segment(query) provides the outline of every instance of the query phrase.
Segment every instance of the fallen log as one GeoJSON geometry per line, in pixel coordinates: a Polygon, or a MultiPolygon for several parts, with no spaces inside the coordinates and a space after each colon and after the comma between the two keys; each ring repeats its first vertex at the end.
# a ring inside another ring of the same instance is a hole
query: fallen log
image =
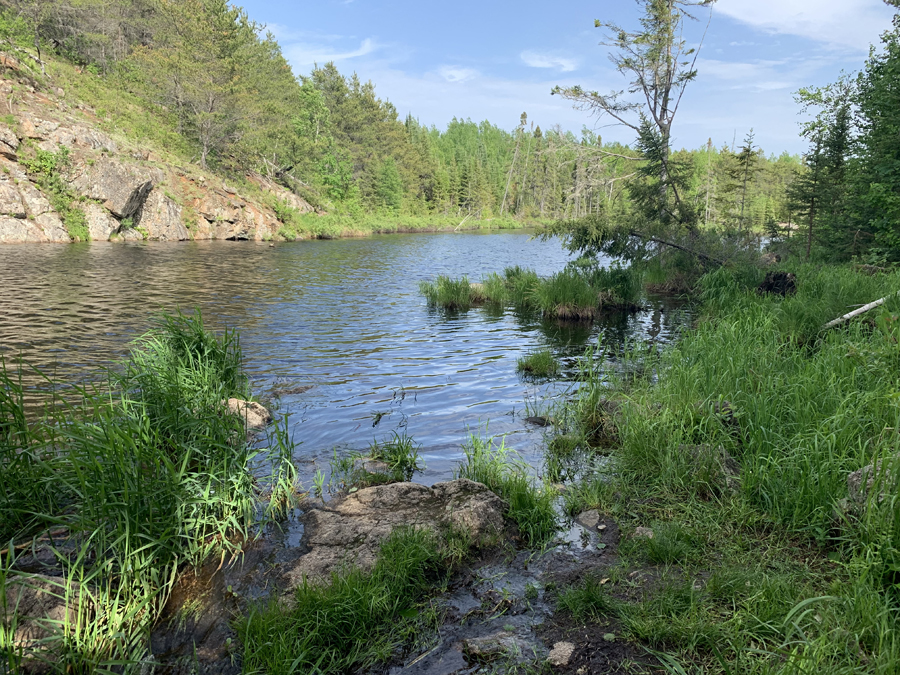
{"type": "Polygon", "coordinates": [[[822,330],[827,330],[865,313],[882,305],[888,300],[893,297],[900,294],[900,292],[898,292],[867,304],[840,317],[829,322],[823,326],[822,330]]]}

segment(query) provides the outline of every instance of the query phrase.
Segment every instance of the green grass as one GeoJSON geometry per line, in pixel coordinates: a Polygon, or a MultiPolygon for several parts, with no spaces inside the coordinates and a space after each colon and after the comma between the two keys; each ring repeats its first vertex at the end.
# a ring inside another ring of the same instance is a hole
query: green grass
{"type": "Polygon", "coordinates": [[[298,673],[334,674],[358,671],[390,660],[422,630],[423,625],[435,624],[434,610],[422,604],[422,600],[445,582],[449,569],[434,533],[423,530],[396,530],[381,546],[379,557],[373,569],[367,572],[354,567],[333,574],[329,582],[318,584],[306,581],[296,589],[289,605],[276,601],[254,610],[236,625],[244,649],[243,662],[245,672],[264,672],[272,675],[298,673]]]}
{"type": "Polygon", "coordinates": [[[421,292],[426,298],[429,305],[451,310],[466,310],[474,305],[483,302],[483,297],[480,293],[478,287],[473,287],[466,276],[455,280],[441,274],[434,282],[421,282],[419,287],[421,292]]]}
{"type": "Polygon", "coordinates": [[[419,452],[419,447],[410,436],[394,432],[391,440],[384,442],[374,442],[367,453],[354,452],[342,457],[337,456],[337,451],[331,463],[332,475],[332,483],[347,488],[360,488],[398,482],[410,481],[415,473],[424,469],[419,452]],[[369,471],[370,462],[384,464],[384,471],[369,471]]]}
{"type": "Polygon", "coordinates": [[[493,439],[485,439],[473,435],[465,447],[466,461],[458,470],[458,476],[481,483],[508,502],[507,516],[516,523],[521,534],[530,546],[540,546],[549,541],[558,529],[558,520],[554,506],[555,492],[546,486],[539,485],[530,477],[528,467],[502,443],[496,447],[493,439]]]}
{"type": "MultiPolygon", "coordinates": [[[[272,477],[258,481],[250,472],[250,462],[259,452],[247,442],[242,420],[224,411],[223,400],[231,396],[249,396],[237,333],[214,334],[204,327],[199,316],[163,315],[155,327],[134,344],[129,359],[113,374],[110,386],[77,388],[78,399],[54,397],[44,419],[26,419],[20,383],[5,371],[0,382],[0,490],[4,540],[23,544],[50,531],[56,532],[62,592],[81,587],[75,620],[58,625],[46,643],[57,659],[52,668],[60,672],[104,672],[116,662],[135,663],[147,654],[147,633],[158,617],[181,570],[199,565],[211,557],[235,551],[259,519],[261,502],[271,498],[269,517],[282,515],[293,506],[295,471],[290,463],[292,445],[283,431],[271,442],[272,477]]],[[[6,559],[3,572],[8,582],[25,579],[6,559]]],[[[9,633],[0,633],[0,650],[9,653],[9,633]]]]}
{"type": "Polygon", "coordinates": [[[555,376],[559,371],[559,363],[549,349],[541,349],[533,352],[517,360],[517,371],[523,373],[540,378],[545,378],[555,376]]]}
{"type": "MultiPolygon", "coordinates": [[[[586,477],[564,495],[569,514],[596,507],[616,518],[626,535],[640,524],[654,528],[654,539],[622,540],[622,566],[648,573],[653,582],[624,581],[603,587],[609,601],[591,601],[622,624],[629,639],[668,655],[670,672],[738,673],[895,673],[900,651],[896,622],[900,609],[896,570],[900,568],[900,519],[893,496],[846,510],[847,474],[880,458],[900,454],[896,374],[900,368],[900,302],[893,298],[882,308],[837,329],[822,332],[823,324],[857,306],[900,290],[900,272],[868,277],[848,267],[797,265],[798,291],[790,297],[762,297],[755,292],[761,273],[750,268],[717,271],[699,280],[704,321],[660,355],[657,381],[613,376],[587,380],[570,418],[584,420],[576,431],[589,434],[594,424],[583,414],[612,397],[617,403],[613,470],[586,477]],[[691,448],[699,445],[726,450],[741,466],[740,485],[726,489],[711,478],[712,471],[691,448]],[[732,411],[728,416],[719,412],[725,400],[732,411]]],[[[575,601],[592,589],[581,589],[564,602],[571,613],[586,617],[592,603],[575,601]]],[[[621,372],[628,372],[641,356],[638,350],[626,356],[621,372]]]]}
{"type": "Polygon", "coordinates": [[[641,293],[641,277],[638,272],[620,267],[600,268],[582,261],[568,265],[563,271],[543,280],[532,270],[526,270],[517,266],[507,268],[502,276],[494,272],[466,292],[464,285],[468,283],[467,278],[456,280],[441,276],[435,281],[420,283],[420,290],[430,304],[452,309],[467,309],[474,305],[488,303],[500,306],[511,306],[517,309],[540,312],[545,317],[566,320],[594,320],[604,311],[630,311],[637,308],[641,293]]]}

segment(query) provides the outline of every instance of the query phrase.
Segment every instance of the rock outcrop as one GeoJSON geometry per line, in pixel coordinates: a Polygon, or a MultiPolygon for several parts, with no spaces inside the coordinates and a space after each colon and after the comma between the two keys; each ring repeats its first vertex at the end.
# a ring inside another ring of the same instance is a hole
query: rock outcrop
{"type": "Polygon", "coordinates": [[[469,480],[459,479],[430,487],[408,482],[366,488],[310,510],[304,515],[306,552],[284,573],[291,586],[301,583],[304,578],[315,580],[325,579],[346,564],[356,565],[363,569],[369,569],[374,565],[381,542],[398,527],[428,528],[439,532],[449,530],[464,531],[473,545],[487,545],[504,531],[505,502],[483,485],[469,480]]]}
{"type": "Polygon", "coordinates": [[[115,131],[100,130],[101,121],[96,112],[81,104],[71,105],[62,89],[49,86],[46,91],[35,91],[33,82],[20,75],[18,61],[0,53],[0,93],[9,97],[15,84],[17,104],[11,108],[10,124],[0,123],[0,243],[72,242],[65,224],[22,161],[36,157],[38,151],[68,154],[67,166],[61,178],[77,209],[82,209],[91,241],[178,241],[202,239],[258,240],[276,238],[282,225],[270,205],[275,200],[301,213],[314,213],[314,208],[294,193],[262,175],[247,175],[240,188],[231,187],[220,178],[192,165],[178,166],[115,131]]]}

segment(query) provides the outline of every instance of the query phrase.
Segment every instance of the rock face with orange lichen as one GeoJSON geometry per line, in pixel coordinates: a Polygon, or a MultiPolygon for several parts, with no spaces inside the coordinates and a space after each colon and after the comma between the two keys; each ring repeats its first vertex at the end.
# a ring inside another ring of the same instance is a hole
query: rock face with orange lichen
{"type": "Polygon", "coordinates": [[[9,113],[0,124],[0,243],[67,243],[74,240],[61,215],[52,207],[53,199],[40,188],[38,179],[26,167],[40,153],[68,153],[68,162],[61,176],[75,207],[82,212],[90,241],[175,241],[216,239],[259,240],[275,238],[282,225],[270,205],[275,199],[301,213],[311,213],[315,209],[301,198],[263,175],[248,175],[239,187],[194,165],[176,164],[110,130],[100,129],[102,121],[92,109],[66,98],[63,90],[48,86],[41,90],[20,69],[17,61],[0,53],[0,96],[17,102],[8,104],[9,113]]]}

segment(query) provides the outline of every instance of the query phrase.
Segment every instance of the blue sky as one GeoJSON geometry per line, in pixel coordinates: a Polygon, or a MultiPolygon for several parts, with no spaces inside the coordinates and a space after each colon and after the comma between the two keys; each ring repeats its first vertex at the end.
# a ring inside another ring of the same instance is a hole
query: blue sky
{"type": "MultiPolygon", "coordinates": [[[[280,41],[285,55],[298,75],[308,74],[314,63],[335,62],[343,74],[358,73],[362,79],[374,81],[378,95],[393,102],[402,117],[410,113],[428,125],[443,127],[454,117],[488,121],[507,129],[514,129],[523,111],[544,129],[557,125],[577,133],[586,125],[606,139],[632,142],[634,133],[573,109],[568,102],[550,94],[553,85],[581,84],[586,89],[605,91],[624,88],[625,82],[608,61],[606,48],[598,45],[603,32],[593,27],[594,19],[617,22],[627,28],[637,26],[638,4],[630,0],[561,0],[538,3],[456,0],[453,4],[407,0],[320,0],[311,3],[282,0],[239,0],[253,20],[267,25],[280,41]]],[[[768,152],[802,152],[807,145],[798,135],[799,113],[792,97],[799,87],[831,83],[842,71],[855,72],[863,66],[870,46],[890,24],[892,11],[880,0],[718,0],[698,61],[699,78],[689,86],[675,124],[675,147],[701,147],[710,136],[717,146],[741,139],[752,126],[758,144],[768,152]]],[[[690,44],[699,43],[709,17],[708,10],[698,9],[699,22],[689,22],[685,36],[690,44]]]]}

